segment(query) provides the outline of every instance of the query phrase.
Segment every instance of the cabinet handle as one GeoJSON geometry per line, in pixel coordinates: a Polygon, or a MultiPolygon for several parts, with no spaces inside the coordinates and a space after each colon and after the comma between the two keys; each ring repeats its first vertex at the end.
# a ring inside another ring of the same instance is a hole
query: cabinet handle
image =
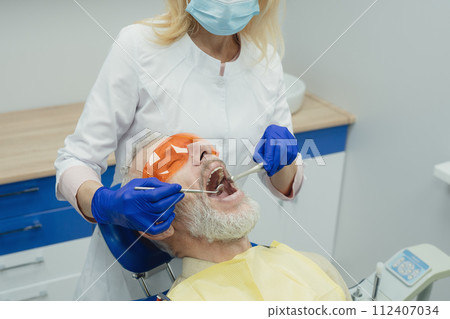
{"type": "Polygon", "coordinates": [[[28,287],[24,289],[17,290],[13,292],[9,293],[8,292],[4,293],[0,293],[0,301],[20,301],[35,300],[35,299],[44,297],[48,296],[48,289],[46,285],[42,286],[41,284],[41,286],[33,287],[28,287]]]}
{"type": "Polygon", "coordinates": [[[20,299],[17,301],[30,301],[37,298],[40,298],[48,296],[48,294],[47,290],[42,290],[31,296],[27,296],[26,298],[20,299]]]}
{"type": "Polygon", "coordinates": [[[36,224],[27,226],[22,228],[11,230],[5,232],[1,232],[0,235],[1,236],[8,235],[13,233],[22,232],[26,232],[34,229],[38,229],[42,228],[42,224],[38,223],[36,224]]]}
{"type": "Polygon", "coordinates": [[[26,193],[35,192],[39,191],[39,187],[34,187],[26,189],[20,191],[3,194],[0,194],[0,198],[5,197],[13,196],[22,194],[26,193]]]}
{"type": "Polygon", "coordinates": [[[0,272],[27,266],[32,265],[39,264],[44,262],[44,258],[42,257],[38,257],[33,261],[32,261],[24,263],[11,266],[7,267],[4,265],[0,265],[0,272]]]}

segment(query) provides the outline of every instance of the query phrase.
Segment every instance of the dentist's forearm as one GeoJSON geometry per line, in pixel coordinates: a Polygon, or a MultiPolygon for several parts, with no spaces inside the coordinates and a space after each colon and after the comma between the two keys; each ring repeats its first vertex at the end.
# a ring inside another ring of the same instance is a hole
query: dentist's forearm
{"type": "Polygon", "coordinates": [[[281,193],[286,196],[289,196],[291,193],[294,180],[297,171],[297,167],[295,163],[297,161],[295,161],[289,165],[286,166],[271,177],[270,178],[272,185],[281,193]]]}
{"type": "Polygon", "coordinates": [[[92,212],[91,207],[92,199],[97,189],[103,186],[102,184],[96,181],[88,180],[81,185],[78,190],[76,195],[78,206],[84,216],[91,222],[95,222],[92,212]]]}

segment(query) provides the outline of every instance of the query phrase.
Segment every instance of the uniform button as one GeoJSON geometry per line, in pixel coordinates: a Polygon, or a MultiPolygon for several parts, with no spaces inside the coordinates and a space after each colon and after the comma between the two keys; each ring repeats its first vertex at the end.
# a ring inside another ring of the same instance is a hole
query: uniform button
{"type": "Polygon", "coordinates": [[[225,83],[226,82],[222,79],[220,79],[219,81],[218,79],[217,86],[220,87],[224,87],[225,83]]]}

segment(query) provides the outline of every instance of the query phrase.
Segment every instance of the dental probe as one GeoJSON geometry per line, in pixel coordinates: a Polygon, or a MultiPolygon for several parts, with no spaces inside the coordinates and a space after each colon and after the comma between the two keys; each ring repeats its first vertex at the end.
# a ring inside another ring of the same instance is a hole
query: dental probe
{"type": "MultiPolygon", "coordinates": [[[[216,189],[215,191],[209,191],[197,189],[181,189],[180,192],[185,193],[203,193],[216,194],[220,191],[221,191],[224,186],[221,183],[216,189]]],[[[138,190],[148,190],[155,189],[155,187],[136,187],[133,189],[138,190]]]]}
{"type": "Polygon", "coordinates": [[[378,291],[379,286],[382,274],[383,268],[384,270],[384,265],[382,262],[378,262],[376,266],[376,270],[373,288],[372,295],[372,300],[375,301],[377,297],[378,291]]]}
{"type": "Polygon", "coordinates": [[[254,173],[261,171],[263,168],[263,163],[260,163],[258,164],[252,168],[242,173],[235,176],[233,176],[230,178],[234,181],[236,181],[241,178],[254,173]]]}

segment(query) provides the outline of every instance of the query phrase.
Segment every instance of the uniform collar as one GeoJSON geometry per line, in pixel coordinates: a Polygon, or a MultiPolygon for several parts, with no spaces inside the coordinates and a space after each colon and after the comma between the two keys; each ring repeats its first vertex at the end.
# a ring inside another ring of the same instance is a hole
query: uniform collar
{"type": "MultiPolygon", "coordinates": [[[[196,69],[196,71],[205,75],[210,76],[220,77],[221,61],[209,55],[203,51],[195,44],[187,33],[179,40],[178,47],[179,51],[184,57],[186,62],[196,69]]],[[[240,73],[250,65],[249,45],[245,39],[241,38],[241,46],[240,53],[237,59],[233,61],[225,63],[225,67],[224,78],[236,75],[240,73]]]]}

